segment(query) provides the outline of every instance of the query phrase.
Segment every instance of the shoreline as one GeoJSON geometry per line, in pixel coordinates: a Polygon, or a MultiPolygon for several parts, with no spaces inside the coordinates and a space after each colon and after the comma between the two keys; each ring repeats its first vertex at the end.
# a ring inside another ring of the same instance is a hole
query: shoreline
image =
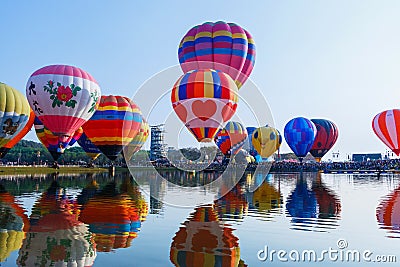
{"type": "MultiPolygon", "coordinates": [[[[4,175],[21,174],[40,174],[63,173],[65,174],[70,173],[100,173],[109,172],[109,169],[106,167],[99,167],[91,168],[75,166],[60,166],[59,170],[51,167],[43,166],[0,166],[0,176],[4,175]]],[[[303,170],[304,173],[309,172],[316,172],[330,174],[396,174],[400,173],[400,170],[392,169],[383,170],[371,169],[332,169],[328,170],[303,170]]],[[[180,169],[173,167],[156,167],[156,171],[176,171],[180,169]]],[[[298,173],[302,170],[281,170],[279,171],[270,171],[267,173],[298,173]]],[[[128,167],[116,167],[115,170],[117,172],[129,172],[128,167]]],[[[138,170],[150,170],[154,167],[144,166],[138,166],[136,167],[132,167],[138,170]]],[[[195,171],[199,173],[203,172],[223,172],[223,170],[207,170],[195,171]]],[[[252,172],[252,169],[247,171],[252,172]]]]}

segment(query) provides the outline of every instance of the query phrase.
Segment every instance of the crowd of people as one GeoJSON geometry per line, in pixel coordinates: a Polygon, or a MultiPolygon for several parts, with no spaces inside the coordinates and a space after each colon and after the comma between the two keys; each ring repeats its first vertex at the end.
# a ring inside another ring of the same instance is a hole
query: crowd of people
{"type": "MultiPolygon", "coordinates": [[[[353,171],[370,170],[381,171],[396,170],[400,170],[400,159],[388,159],[386,160],[381,160],[365,161],[357,162],[359,161],[337,162],[306,162],[302,163],[293,161],[276,161],[271,163],[271,171],[277,172],[300,171],[298,170],[311,171],[324,171],[328,172],[333,171],[353,171]]],[[[249,164],[247,168],[251,170],[256,168],[257,164],[253,163],[249,164]]]]}
{"type": "MultiPolygon", "coordinates": [[[[229,160],[225,160],[221,162],[216,161],[210,164],[205,170],[212,171],[224,171],[228,164],[233,164],[237,167],[243,167],[250,171],[254,171],[258,166],[263,165],[268,168],[273,172],[293,172],[302,170],[311,172],[318,171],[330,172],[339,171],[376,171],[381,172],[391,170],[393,171],[400,170],[400,159],[388,159],[386,160],[374,160],[357,162],[359,161],[335,162],[320,162],[310,161],[301,163],[295,160],[289,161],[278,161],[254,163],[229,163],[229,160]]],[[[162,167],[173,167],[175,166],[166,160],[164,161],[155,163],[152,165],[159,168],[162,167]]],[[[203,168],[198,168],[201,166],[196,166],[196,169],[205,169],[203,168]]],[[[191,166],[185,166],[188,170],[191,166]]],[[[207,163],[203,166],[206,167],[207,163]]]]}

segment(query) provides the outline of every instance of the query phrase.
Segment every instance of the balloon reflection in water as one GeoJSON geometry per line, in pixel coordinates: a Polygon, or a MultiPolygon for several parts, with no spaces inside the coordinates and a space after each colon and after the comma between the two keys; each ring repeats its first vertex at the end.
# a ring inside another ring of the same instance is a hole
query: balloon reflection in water
{"type": "Polygon", "coordinates": [[[92,266],[97,255],[93,241],[92,235],[89,231],[88,227],[77,219],[74,213],[74,204],[66,198],[65,192],[55,180],[49,188],[35,204],[33,208],[32,215],[31,226],[20,250],[17,262],[18,266],[92,266]]]}
{"type": "Polygon", "coordinates": [[[0,263],[5,261],[9,257],[11,252],[17,250],[21,247],[25,234],[29,228],[29,221],[24,209],[16,203],[14,196],[8,193],[2,185],[0,185],[0,263]]]}
{"type": "Polygon", "coordinates": [[[337,221],[340,217],[341,207],[340,201],[336,194],[328,188],[322,183],[320,174],[309,174],[313,176],[312,189],[310,190],[308,186],[307,179],[303,177],[303,173],[300,173],[300,177],[297,180],[295,188],[288,198],[286,208],[290,216],[292,217],[293,229],[297,230],[312,231],[325,232],[333,229],[338,226],[337,221]]]}
{"type": "Polygon", "coordinates": [[[170,250],[170,260],[176,267],[203,266],[211,267],[215,266],[226,267],[247,266],[240,258],[240,250],[237,237],[233,235],[233,229],[222,223],[218,220],[218,216],[213,205],[209,205],[196,208],[187,221],[185,221],[176,234],[173,239],[170,250]]]}
{"type": "Polygon", "coordinates": [[[84,223],[89,224],[89,230],[93,233],[97,249],[100,252],[108,252],[114,249],[130,247],[132,239],[136,238],[141,226],[140,216],[141,217],[139,209],[133,199],[125,192],[118,192],[116,182],[109,182],[102,190],[87,201],[87,203],[82,206],[79,218],[84,223]]]}
{"type": "MultiPolygon", "coordinates": [[[[295,189],[292,192],[288,197],[286,208],[289,214],[292,218],[292,223],[297,224],[302,224],[304,223],[306,227],[310,218],[316,218],[317,214],[317,202],[316,198],[315,193],[308,188],[307,181],[303,176],[302,172],[299,178],[297,178],[296,185],[295,189]]],[[[304,230],[310,230],[305,228],[304,230]]]]}
{"type": "Polygon", "coordinates": [[[312,190],[315,194],[317,199],[318,209],[318,218],[323,219],[339,219],[341,210],[341,204],[339,199],[337,195],[325,185],[322,181],[320,172],[318,173],[316,178],[313,181],[312,186],[312,190]]]}
{"type": "Polygon", "coordinates": [[[400,186],[384,198],[377,208],[376,213],[376,217],[381,229],[384,229],[388,231],[388,238],[400,238],[400,186]]]}
{"type": "MultiPolygon", "coordinates": [[[[217,211],[219,218],[224,221],[235,220],[242,220],[247,213],[248,209],[248,204],[245,197],[244,191],[241,185],[237,183],[237,185],[224,195],[218,199],[214,201],[216,211],[217,211]]],[[[221,192],[225,192],[224,188],[221,192]]]]}
{"type": "Polygon", "coordinates": [[[247,195],[248,199],[251,210],[256,210],[259,215],[269,215],[272,213],[279,213],[283,203],[282,194],[280,193],[280,189],[276,189],[271,182],[272,178],[272,174],[268,174],[265,178],[262,174],[258,174],[255,181],[257,188],[252,192],[247,195]]]}

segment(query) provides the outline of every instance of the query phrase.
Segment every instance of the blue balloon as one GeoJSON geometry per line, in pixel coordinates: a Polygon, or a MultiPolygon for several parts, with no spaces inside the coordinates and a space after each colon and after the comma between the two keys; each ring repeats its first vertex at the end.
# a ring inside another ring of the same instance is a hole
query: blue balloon
{"type": "MultiPolygon", "coordinates": [[[[257,161],[257,158],[261,160],[260,161],[262,160],[261,156],[260,156],[254,147],[252,143],[252,136],[253,132],[258,128],[255,127],[246,127],[247,132],[248,134],[249,150],[249,154],[255,158],[257,161]]],[[[258,160],[257,162],[259,162],[258,160]]]]}
{"type": "Polygon", "coordinates": [[[286,125],[284,129],[284,136],[287,143],[291,149],[300,160],[301,161],[303,157],[305,157],[312,147],[314,142],[317,131],[316,126],[309,120],[300,116],[289,121],[286,125]]]}
{"type": "Polygon", "coordinates": [[[89,139],[85,134],[86,133],[83,133],[80,138],[77,142],[88,155],[90,157],[94,160],[101,152],[89,139]]]}

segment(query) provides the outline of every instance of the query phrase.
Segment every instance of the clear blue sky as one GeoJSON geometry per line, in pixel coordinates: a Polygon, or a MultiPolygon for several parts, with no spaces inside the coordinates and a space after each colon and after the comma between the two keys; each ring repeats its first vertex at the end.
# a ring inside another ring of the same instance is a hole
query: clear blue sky
{"type": "MultiPolygon", "coordinates": [[[[163,69],[178,64],[177,49],[180,40],[190,27],[205,21],[221,20],[235,22],[248,30],[254,37],[257,50],[256,63],[251,78],[260,88],[270,104],[277,128],[282,132],[285,124],[296,115],[311,118],[329,118],[338,125],[340,132],[339,140],[333,149],[344,155],[350,152],[385,152],[385,147],[372,132],[371,121],[375,114],[386,109],[400,108],[400,1],[337,0],[333,1],[132,1],[61,1],[0,1],[1,57],[0,80],[24,92],[27,79],[34,70],[48,64],[71,64],[86,70],[94,76],[100,84],[103,94],[118,94],[132,96],[139,86],[150,77],[163,69]]],[[[33,132],[26,137],[32,140],[36,139],[33,132]]],[[[285,143],[282,148],[283,152],[290,151],[285,143]]]]}

